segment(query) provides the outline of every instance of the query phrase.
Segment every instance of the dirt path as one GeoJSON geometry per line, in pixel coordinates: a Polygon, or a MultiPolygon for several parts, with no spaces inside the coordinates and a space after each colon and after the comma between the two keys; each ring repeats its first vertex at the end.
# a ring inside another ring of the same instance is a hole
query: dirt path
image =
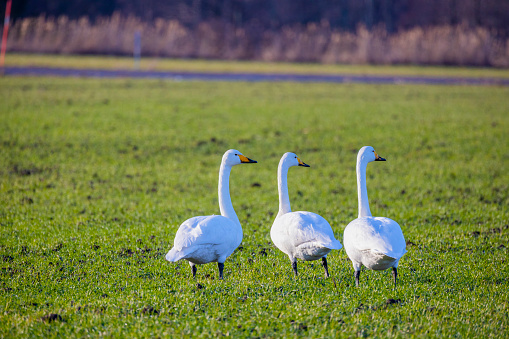
{"type": "Polygon", "coordinates": [[[145,78],[166,79],[178,81],[196,80],[203,81],[235,81],[258,82],[266,81],[271,82],[311,82],[346,83],[389,84],[418,84],[441,85],[488,85],[509,86],[509,79],[499,78],[480,78],[446,77],[400,76],[351,75],[327,75],[295,74],[271,74],[249,73],[215,73],[193,72],[159,71],[110,70],[92,69],[76,69],[33,67],[6,67],[4,70],[4,76],[41,76],[74,77],[115,78],[145,78]]]}

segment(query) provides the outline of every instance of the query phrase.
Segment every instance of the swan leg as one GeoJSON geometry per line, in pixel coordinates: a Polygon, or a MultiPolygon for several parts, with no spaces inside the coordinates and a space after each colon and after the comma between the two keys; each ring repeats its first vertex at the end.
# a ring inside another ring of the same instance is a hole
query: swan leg
{"type": "Polygon", "coordinates": [[[193,278],[195,278],[197,270],[197,268],[195,264],[191,264],[191,266],[193,278]]]}
{"type": "Polygon", "coordinates": [[[296,260],[292,262],[292,267],[296,277],[298,275],[297,268],[297,262],[296,260]]]}
{"type": "Polygon", "coordinates": [[[328,271],[328,267],[326,257],[322,257],[322,264],[324,268],[325,272],[325,276],[328,278],[330,276],[328,271]]]}
{"type": "Polygon", "coordinates": [[[397,269],[396,267],[392,267],[392,273],[394,280],[394,284],[396,287],[397,279],[397,269]]]}
{"type": "Polygon", "coordinates": [[[219,263],[218,261],[219,277],[221,279],[223,279],[223,273],[224,267],[224,263],[219,263]]]}
{"type": "Polygon", "coordinates": [[[357,288],[359,285],[359,281],[360,273],[362,265],[360,262],[358,262],[352,261],[352,264],[355,272],[354,273],[355,281],[357,288]]]}

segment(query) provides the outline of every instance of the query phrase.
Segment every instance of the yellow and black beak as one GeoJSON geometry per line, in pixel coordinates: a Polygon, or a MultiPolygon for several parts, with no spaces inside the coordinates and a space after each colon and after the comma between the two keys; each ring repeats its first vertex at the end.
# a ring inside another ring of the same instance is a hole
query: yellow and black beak
{"type": "Polygon", "coordinates": [[[300,166],[306,167],[310,167],[310,165],[306,164],[303,162],[302,162],[300,158],[297,158],[299,165],[300,166]]]}
{"type": "Polygon", "coordinates": [[[241,161],[241,163],[257,163],[257,161],[250,159],[241,154],[238,155],[241,161]]]}
{"type": "Polygon", "coordinates": [[[381,157],[375,152],[374,151],[375,157],[375,161],[386,161],[386,159],[381,157]]]}

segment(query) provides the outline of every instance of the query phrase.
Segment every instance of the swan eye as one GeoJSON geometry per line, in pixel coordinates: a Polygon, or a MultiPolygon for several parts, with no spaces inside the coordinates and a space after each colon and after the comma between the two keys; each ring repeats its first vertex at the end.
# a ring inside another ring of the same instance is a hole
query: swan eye
{"type": "Polygon", "coordinates": [[[238,154],[235,154],[235,156],[238,156],[238,154]]]}

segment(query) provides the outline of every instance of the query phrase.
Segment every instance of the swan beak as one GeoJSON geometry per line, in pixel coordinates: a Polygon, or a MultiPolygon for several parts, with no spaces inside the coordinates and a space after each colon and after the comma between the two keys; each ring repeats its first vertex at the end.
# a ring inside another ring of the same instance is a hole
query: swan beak
{"type": "Polygon", "coordinates": [[[375,161],[386,161],[386,159],[381,157],[375,152],[375,161]]]}
{"type": "Polygon", "coordinates": [[[302,162],[300,158],[297,158],[299,165],[300,166],[306,167],[310,167],[310,165],[306,164],[303,162],[302,162]]]}
{"type": "Polygon", "coordinates": [[[251,159],[244,156],[245,155],[240,154],[238,155],[241,161],[241,163],[257,163],[257,161],[251,159]]]}

